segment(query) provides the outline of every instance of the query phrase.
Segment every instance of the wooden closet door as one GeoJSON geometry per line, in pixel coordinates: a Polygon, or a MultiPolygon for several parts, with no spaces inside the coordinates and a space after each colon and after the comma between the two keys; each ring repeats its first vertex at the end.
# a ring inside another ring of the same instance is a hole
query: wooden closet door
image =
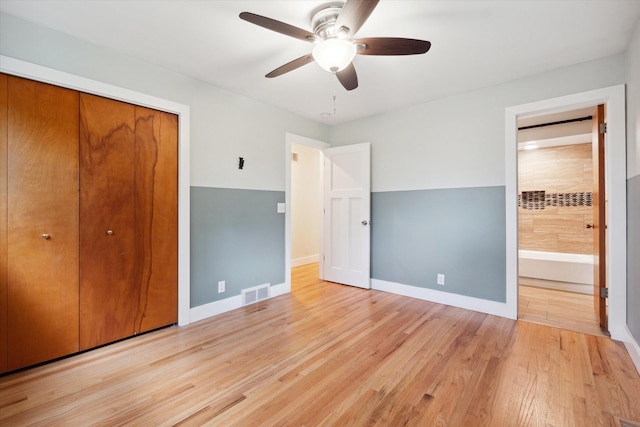
{"type": "Polygon", "coordinates": [[[8,369],[13,370],[78,351],[78,92],[10,76],[8,80],[8,189],[7,248],[8,290],[7,294],[8,356],[8,369]]]}
{"type": "Polygon", "coordinates": [[[178,171],[177,167],[178,121],[176,115],[136,106],[135,148],[135,218],[137,258],[140,262],[137,271],[136,281],[140,290],[139,304],[135,329],[136,334],[164,326],[177,323],[177,272],[178,233],[177,228],[178,189],[177,185],[178,171]]]}
{"type": "Polygon", "coordinates": [[[139,291],[134,282],[137,261],[134,228],[134,145],[135,109],[132,105],[87,94],[80,94],[80,307],[80,349],[87,349],[133,335],[138,303],[139,291]]]}
{"type": "Polygon", "coordinates": [[[7,156],[8,134],[8,121],[7,88],[8,80],[6,74],[0,74],[0,372],[7,372],[7,311],[8,307],[7,300],[7,156]]]}

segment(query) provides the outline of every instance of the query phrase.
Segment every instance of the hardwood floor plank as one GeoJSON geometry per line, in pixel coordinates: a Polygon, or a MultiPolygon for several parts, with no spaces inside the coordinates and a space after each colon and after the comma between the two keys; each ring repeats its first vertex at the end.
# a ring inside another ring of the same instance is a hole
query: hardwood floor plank
{"type": "Polygon", "coordinates": [[[166,328],[48,364],[0,377],[0,425],[58,425],[62,426],[113,425],[311,426],[370,425],[528,426],[533,425],[574,426],[620,425],[619,419],[640,420],[640,377],[623,345],[608,338],[507,319],[396,295],[318,281],[316,265],[294,268],[292,293],[182,327],[166,328]]]}
{"type": "Polygon", "coordinates": [[[525,285],[521,284],[518,288],[519,294],[519,319],[526,321],[598,336],[606,336],[600,328],[593,306],[593,295],[525,285]]]}

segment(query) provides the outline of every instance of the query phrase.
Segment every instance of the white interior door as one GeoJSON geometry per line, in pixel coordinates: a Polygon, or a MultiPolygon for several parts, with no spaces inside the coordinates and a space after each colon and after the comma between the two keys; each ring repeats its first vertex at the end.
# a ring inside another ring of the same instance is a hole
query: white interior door
{"type": "Polygon", "coordinates": [[[370,287],[370,143],[363,143],[323,150],[325,157],[324,180],[324,267],[324,280],[366,288],[370,287]]]}

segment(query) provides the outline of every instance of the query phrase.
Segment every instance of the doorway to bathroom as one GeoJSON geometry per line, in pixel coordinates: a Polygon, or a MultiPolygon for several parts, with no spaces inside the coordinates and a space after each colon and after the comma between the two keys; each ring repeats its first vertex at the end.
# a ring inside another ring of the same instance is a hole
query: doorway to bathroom
{"type": "Polygon", "coordinates": [[[600,268],[598,254],[600,250],[598,205],[603,191],[599,191],[598,182],[604,182],[604,171],[599,160],[603,160],[597,150],[599,129],[594,132],[594,122],[598,120],[597,106],[593,106],[564,112],[518,119],[518,255],[519,259],[518,290],[518,319],[601,336],[606,329],[606,308],[604,298],[600,301],[594,287],[599,287],[599,277],[593,272],[600,268]],[[599,315],[605,316],[601,324],[599,315]],[[603,315],[599,310],[602,302],[603,315]]]}

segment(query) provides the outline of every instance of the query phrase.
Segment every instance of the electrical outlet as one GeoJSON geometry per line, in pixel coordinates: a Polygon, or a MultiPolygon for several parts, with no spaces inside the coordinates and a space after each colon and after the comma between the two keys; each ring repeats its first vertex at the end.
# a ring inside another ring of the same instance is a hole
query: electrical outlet
{"type": "Polygon", "coordinates": [[[444,286],[445,284],[445,275],[443,274],[437,274],[437,284],[440,285],[444,286]]]}
{"type": "Polygon", "coordinates": [[[218,293],[224,293],[225,291],[225,281],[219,281],[218,284],[218,293]]]}

